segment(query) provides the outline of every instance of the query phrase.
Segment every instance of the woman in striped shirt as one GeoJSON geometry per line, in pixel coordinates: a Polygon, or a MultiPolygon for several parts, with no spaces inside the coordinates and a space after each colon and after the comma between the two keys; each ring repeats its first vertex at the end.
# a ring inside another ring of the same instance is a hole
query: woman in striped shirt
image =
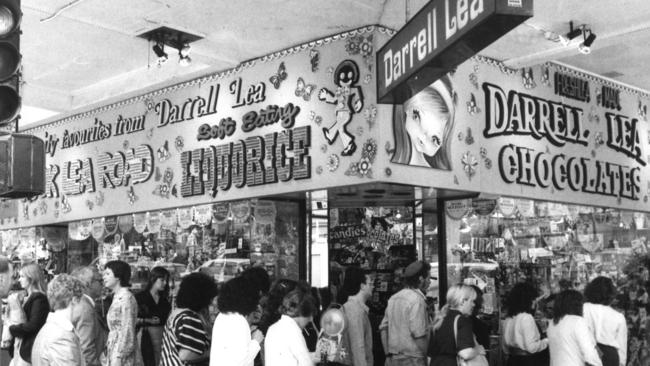
{"type": "Polygon", "coordinates": [[[217,285],[211,277],[201,273],[192,273],[183,278],[180,284],[176,300],[176,308],[169,317],[166,323],[163,335],[163,342],[161,360],[161,366],[184,366],[188,364],[199,366],[207,366],[210,352],[210,343],[207,332],[208,325],[200,314],[205,312],[217,294],[217,285]]]}

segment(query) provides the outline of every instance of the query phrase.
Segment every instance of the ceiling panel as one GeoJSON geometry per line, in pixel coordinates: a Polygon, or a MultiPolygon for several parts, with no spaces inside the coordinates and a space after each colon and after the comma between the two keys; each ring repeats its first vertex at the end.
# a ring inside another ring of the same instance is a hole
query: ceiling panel
{"type": "MultiPolygon", "coordinates": [[[[236,1],[208,0],[22,0],[23,15],[21,44],[25,83],[22,100],[25,105],[66,112],[105,100],[118,98],[122,93],[132,93],[200,72],[213,72],[235,67],[238,63],[299,44],[366,25],[377,24],[394,29],[400,29],[427,1],[423,0],[333,0],[329,1],[279,0],[242,0],[236,1]],[[151,45],[137,35],[162,25],[179,28],[205,37],[192,44],[194,64],[188,68],[179,67],[174,56],[170,54],[170,62],[160,68],[154,66],[151,45]]],[[[515,68],[555,59],[596,73],[608,73],[618,80],[646,90],[650,88],[650,78],[646,65],[650,55],[650,0],[534,0],[535,16],[480,53],[502,61],[515,68]],[[556,36],[568,32],[570,20],[577,25],[587,24],[598,37],[590,55],[578,54],[576,41],[569,47],[561,46],[556,36]]],[[[23,122],[30,122],[26,115],[23,122]]]]}

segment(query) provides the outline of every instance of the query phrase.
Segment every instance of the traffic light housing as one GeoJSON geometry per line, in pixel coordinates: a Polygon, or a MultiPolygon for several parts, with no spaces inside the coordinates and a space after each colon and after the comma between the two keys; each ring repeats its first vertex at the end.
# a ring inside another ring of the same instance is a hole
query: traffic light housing
{"type": "MultiPolygon", "coordinates": [[[[21,81],[20,68],[21,63],[20,46],[20,36],[21,34],[20,25],[22,18],[20,0],[0,0],[0,127],[8,125],[15,121],[21,108],[21,100],[19,90],[21,81]]],[[[17,121],[14,129],[17,130],[17,121]]]]}

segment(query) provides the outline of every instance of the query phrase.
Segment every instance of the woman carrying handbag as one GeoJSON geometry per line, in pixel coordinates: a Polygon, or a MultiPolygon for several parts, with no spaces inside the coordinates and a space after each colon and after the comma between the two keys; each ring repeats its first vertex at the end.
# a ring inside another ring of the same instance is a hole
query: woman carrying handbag
{"type": "Polygon", "coordinates": [[[488,362],[485,356],[485,349],[476,342],[472,327],[471,315],[477,295],[474,289],[470,286],[459,284],[449,288],[446,297],[446,303],[437,315],[433,325],[433,335],[429,349],[429,355],[431,359],[430,366],[488,366],[488,362]]]}

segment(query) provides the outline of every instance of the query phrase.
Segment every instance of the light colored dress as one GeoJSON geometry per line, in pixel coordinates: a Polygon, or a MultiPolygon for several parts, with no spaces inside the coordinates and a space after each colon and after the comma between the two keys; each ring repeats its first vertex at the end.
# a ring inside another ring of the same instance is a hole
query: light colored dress
{"type": "Polygon", "coordinates": [[[107,366],[134,366],[136,363],[137,343],[135,326],[137,314],[137,303],[135,298],[128,288],[121,288],[114,296],[113,300],[107,314],[107,321],[109,329],[106,350],[107,366]]]}

